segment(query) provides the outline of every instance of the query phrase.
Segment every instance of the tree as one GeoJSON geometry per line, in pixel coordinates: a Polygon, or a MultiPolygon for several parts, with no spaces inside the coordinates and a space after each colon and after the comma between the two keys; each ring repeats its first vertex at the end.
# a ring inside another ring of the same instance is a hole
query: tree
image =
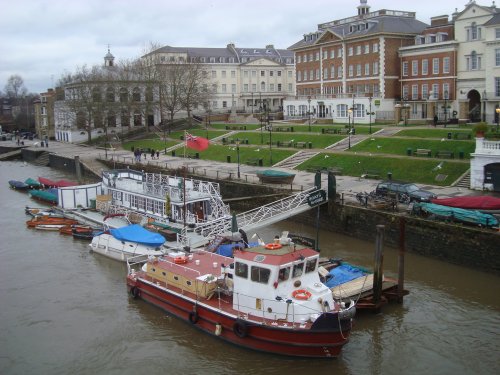
{"type": "Polygon", "coordinates": [[[25,86],[22,77],[19,75],[11,75],[8,79],[4,89],[7,97],[17,103],[18,100],[24,97],[29,93],[25,86]]]}
{"type": "Polygon", "coordinates": [[[184,82],[182,86],[183,92],[182,90],[181,100],[183,108],[187,111],[188,121],[191,121],[191,111],[201,105],[206,107],[206,103],[210,98],[210,93],[208,89],[208,73],[203,65],[194,62],[185,64],[184,78],[184,82]]]}

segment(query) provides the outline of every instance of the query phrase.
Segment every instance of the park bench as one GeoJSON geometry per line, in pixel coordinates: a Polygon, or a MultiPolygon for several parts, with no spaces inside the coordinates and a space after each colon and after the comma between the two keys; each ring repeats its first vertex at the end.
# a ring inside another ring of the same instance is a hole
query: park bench
{"type": "Polygon", "coordinates": [[[296,142],[294,145],[294,147],[299,148],[306,148],[307,146],[307,142],[296,142]]]}
{"type": "Polygon", "coordinates": [[[440,150],[435,153],[435,157],[440,158],[454,158],[454,152],[446,150],[440,150]]]}
{"type": "Polygon", "coordinates": [[[289,127],[274,127],[273,130],[277,132],[290,132],[291,130],[291,128],[289,127]]]}
{"type": "Polygon", "coordinates": [[[225,126],[226,130],[247,130],[246,127],[247,126],[225,126]]]}
{"type": "Polygon", "coordinates": [[[362,178],[375,179],[379,179],[380,177],[380,172],[377,170],[366,170],[364,174],[361,175],[362,178]]]}
{"type": "Polygon", "coordinates": [[[278,147],[293,147],[293,142],[291,141],[278,141],[277,144],[278,147]]]}
{"type": "Polygon", "coordinates": [[[471,133],[457,132],[453,134],[454,139],[461,140],[471,139],[471,133]]]}
{"type": "Polygon", "coordinates": [[[261,166],[262,164],[262,160],[258,158],[251,158],[246,160],[245,164],[250,165],[257,166],[261,166]]]}
{"type": "Polygon", "coordinates": [[[414,156],[424,156],[431,157],[431,150],[429,149],[415,149],[417,150],[413,152],[414,156]]]}
{"type": "Polygon", "coordinates": [[[335,128],[322,128],[322,133],[325,134],[337,134],[338,132],[339,131],[335,128]]]}

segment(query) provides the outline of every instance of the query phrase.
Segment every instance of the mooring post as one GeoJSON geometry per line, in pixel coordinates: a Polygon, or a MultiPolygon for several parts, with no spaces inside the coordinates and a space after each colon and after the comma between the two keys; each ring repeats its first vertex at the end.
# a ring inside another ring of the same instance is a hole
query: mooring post
{"type": "Polygon", "coordinates": [[[79,157],[78,155],[74,157],[75,165],[75,171],[78,182],[81,182],[82,180],[81,166],[79,157]]]}
{"type": "Polygon", "coordinates": [[[373,302],[375,305],[379,303],[381,299],[382,289],[383,262],[383,235],[385,227],[384,225],[376,225],[376,238],[375,261],[374,273],[373,290],[373,302]]]}
{"type": "Polygon", "coordinates": [[[401,217],[400,222],[400,239],[398,257],[398,293],[397,302],[402,304],[404,293],[404,265],[405,243],[405,225],[406,223],[405,218],[401,217]]]}

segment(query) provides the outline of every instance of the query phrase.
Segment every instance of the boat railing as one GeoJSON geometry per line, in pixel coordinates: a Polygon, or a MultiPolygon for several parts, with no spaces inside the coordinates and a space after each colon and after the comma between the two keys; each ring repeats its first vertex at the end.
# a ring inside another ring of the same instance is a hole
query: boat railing
{"type": "Polygon", "coordinates": [[[149,257],[149,255],[140,255],[136,256],[127,258],[127,274],[132,274],[137,272],[141,269],[142,265],[148,261],[149,257]]]}

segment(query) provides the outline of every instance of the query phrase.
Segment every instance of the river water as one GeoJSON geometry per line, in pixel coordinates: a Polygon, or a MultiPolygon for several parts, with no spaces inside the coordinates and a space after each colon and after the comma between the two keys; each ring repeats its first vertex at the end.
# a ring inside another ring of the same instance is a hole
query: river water
{"type": "MultiPolygon", "coordinates": [[[[495,276],[411,254],[406,254],[406,288],[411,291],[402,304],[385,305],[382,314],[358,313],[350,342],[344,347],[342,356],[333,360],[296,359],[259,353],[236,347],[194,329],[189,325],[141,301],[131,299],[127,294],[125,280],[126,268],[123,264],[89,253],[88,243],[55,233],[30,230],[25,227],[24,205],[38,206],[25,193],[9,190],[7,181],[11,179],[23,180],[29,177],[72,178],[57,171],[16,161],[0,162],[0,239],[0,374],[241,374],[441,374],[500,374],[500,278],[495,276]]],[[[374,244],[327,232],[319,232],[322,256],[341,258],[366,267],[373,267],[374,244]]],[[[292,222],[282,222],[259,231],[260,238],[269,239],[283,230],[315,237],[315,229],[292,222]]],[[[387,275],[397,276],[397,250],[384,247],[384,270],[387,275]]]]}

